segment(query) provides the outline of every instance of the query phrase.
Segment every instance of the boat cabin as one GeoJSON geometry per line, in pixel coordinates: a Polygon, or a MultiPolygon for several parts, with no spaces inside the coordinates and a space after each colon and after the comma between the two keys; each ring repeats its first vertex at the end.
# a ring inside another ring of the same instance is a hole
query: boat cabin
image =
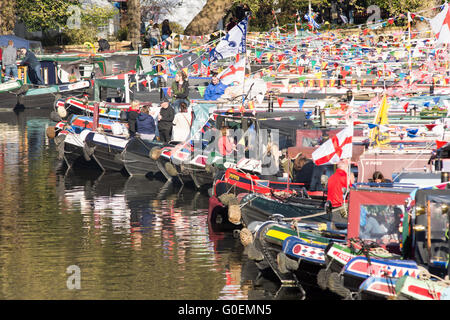
{"type": "Polygon", "coordinates": [[[403,220],[405,216],[405,202],[408,198],[411,192],[415,189],[414,186],[391,185],[390,187],[374,187],[367,184],[357,184],[349,191],[348,222],[348,229],[347,239],[356,238],[368,241],[372,241],[385,248],[390,252],[400,254],[404,239],[404,234],[401,227],[405,228],[403,220]]]}

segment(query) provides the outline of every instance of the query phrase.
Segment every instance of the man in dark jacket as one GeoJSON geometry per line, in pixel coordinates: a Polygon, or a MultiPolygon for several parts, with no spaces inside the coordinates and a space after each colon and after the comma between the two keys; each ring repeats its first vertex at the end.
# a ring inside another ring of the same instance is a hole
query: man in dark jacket
{"type": "Polygon", "coordinates": [[[30,80],[33,84],[42,85],[44,84],[41,74],[41,65],[40,63],[33,52],[25,48],[21,48],[21,52],[24,57],[20,65],[27,65],[29,70],[30,80]]]}
{"type": "Polygon", "coordinates": [[[110,45],[108,41],[107,40],[100,37],[98,37],[98,43],[99,47],[98,52],[110,51],[110,45]]]}
{"type": "Polygon", "coordinates": [[[160,141],[165,142],[169,142],[171,139],[173,123],[175,113],[173,108],[170,106],[169,101],[166,97],[161,102],[161,109],[158,118],[158,127],[160,139],[160,141]]]}

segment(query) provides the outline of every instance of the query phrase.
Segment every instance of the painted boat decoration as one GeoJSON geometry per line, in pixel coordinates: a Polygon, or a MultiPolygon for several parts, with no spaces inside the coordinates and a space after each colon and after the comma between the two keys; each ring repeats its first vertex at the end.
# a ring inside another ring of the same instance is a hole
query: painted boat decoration
{"type": "Polygon", "coordinates": [[[397,280],[395,289],[396,289],[397,298],[403,299],[416,300],[450,300],[450,286],[446,283],[430,279],[418,279],[414,277],[408,276],[404,276],[397,280]]]}
{"type": "MultiPolygon", "coordinates": [[[[94,104],[92,101],[86,103],[86,100],[74,97],[70,97],[64,100],[64,106],[70,113],[77,114],[85,114],[92,115],[94,112],[94,104]]],[[[130,103],[117,103],[99,102],[99,117],[105,117],[115,119],[120,119],[121,113],[122,110],[126,110],[130,107],[130,103]]],[[[58,102],[58,106],[60,106],[62,102],[58,102]]]]}
{"type": "Polygon", "coordinates": [[[416,262],[412,260],[385,259],[373,258],[367,259],[367,257],[359,256],[358,257],[352,258],[345,266],[343,270],[345,274],[359,278],[364,279],[368,278],[369,276],[386,277],[393,277],[398,278],[407,275],[414,277],[419,277],[420,270],[416,262]]]}
{"type": "Polygon", "coordinates": [[[325,249],[328,244],[328,242],[319,243],[318,241],[308,241],[304,239],[294,236],[290,236],[283,241],[282,249],[285,254],[292,257],[323,265],[325,264],[325,249]]]}
{"type": "MultiPolygon", "coordinates": [[[[69,123],[76,132],[80,132],[85,129],[92,130],[93,126],[93,118],[91,117],[78,115],[74,115],[70,120],[69,123]]],[[[127,126],[125,123],[121,123],[117,121],[112,121],[108,119],[104,118],[99,118],[98,128],[99,126],[106,132],[112,132],[114,126],[120,126],[120,131],[125,132],[127,131],[127,126]]]]}
{"type": "Polygon", "coordinates": [[[22,87],[22,81],[18,80],[15,81],[13,80],[9,81],[8,81],[1,83],[0,84],[0,93],[3,92],[8,92],[16,90],[22,87]]]}
{"type": "Polygon", "coordinates": [[[396,284],[399,280],[398,278],[382,277],[371,276],[364,281],[361,285],[359,289],[359,293],[360,299],[364,300],[369,299],[371,300],[376,299],[391,299],[396,297],[396,284]]]}

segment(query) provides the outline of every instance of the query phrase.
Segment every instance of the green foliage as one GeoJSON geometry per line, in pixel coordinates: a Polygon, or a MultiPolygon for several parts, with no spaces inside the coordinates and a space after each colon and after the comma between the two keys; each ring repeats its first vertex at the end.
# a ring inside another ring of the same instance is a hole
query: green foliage
{"type": "MultiPolygon", "coordinates": [[[[266,31],[271,28],[276,27],[277,23],[281,26],[288,24],[293,24],[296,20],[296,13],[299,12],[303,23],[304,22],[303,17],[308,10],[309,0],[281,0],[277,1],[271,0],[244,0],[242,1],[235,1],[248,5],[252,12],[252,19],[250,23],[250,31],[266,31]],[[274,18],[272,11],[280,11],[276,13],[276,21],[274,18]]],[[[330,0],[311,0],[311,5],[316,11],[330,6],[330,0]]]]}
{"type": "Polygon", "coordinates": [[[107,8],[103,7],[93,6],[92,7],[83,11],[81,15],[81,21],[82,25],[91,26],[89,27],[96,28],[108,25],[109,19],[113,18],[117,11],[116,9],[107,8]]]}
{"type": "Polygon", "coordinates": [[[82,11],[80,19],[80,28],[65,28],[64,34],[65,42],[71,44],[82,44],[85,42],[97,42],[97,35],[99,31],[99,27],[105,26],[109,24],[109,19],[113,18],[117,11],[113,9],[101,7],[93,6],[82,11]]]}
{"type": "MultiPolygon", "coordinates": [[[[288,24],[293,24],[296,20],[296,15],[297,9],[300,14],[302,24],[305,21],[303,17],[308,10],[308,0],[244,0],[240,1],[236,0],[235,5],[240,2],[249,6],[252,12],[252,19],[250,22],[250,31],[266,31],[276,26],[277,21],[279,26],[284,26],[288,24]],[[280,10],[276,15],[277,20],[274,19],[272,11],[280,10]]],[[[432,0],[428,1],[418,0],[349,0],[347,1],[355,7],[355,15],[358,14],[364,16],[367,14],[367,8],[371,5],[375,5],[379,6],[382,12],[382,18],[395,17],[402,13],[405,14],[409,11],[414,12],[437,6],[443,3],[443,0],[432,0]]],[[[331,0],[311,0],[311,4],[313,11],[321,13],[328,11],[331,6],[331,0]]],[[[329,28],[335,28],[330,25],[329,28]]]]}
{"type": "Polygon", "coordinates": [[[71,14],[68,10],[69,6],[74,5],[79,5],[78,0],[16,0],[16,14],[22,22],[24,22],[29,31],[39,31],[49,29],[55,29],[62,28],[71,14]]]}
{"type": "Polygon", "coordinates": [[[385,11],[388,16],[393,17],[398,15],[402,13],[405,14],[409,11],[409,12],[413,12],[428,8],[431,8],[444,2],[440,1],[433,0],[429,1],[417,0],[388,0],[390,1],[382,0],[371,0],[367,1],[369,5],[373,4],[378,6],[385,11]]]}
{"type": "Polygon", "coordinates": [[[182,26],[176,22],[169,22],[170,28],[171,29],[173,33],[182,34],[183,34],[184,30],[183,26],[182,26]]]}
{"type": "Polygon", "coordinates": [[[92,43],[97,41],[97,30],[85,25],[82,25],[80,29],[69,29],[63,32],[64,43],[69,44],[83,44],[86,42],[90,42],[92,43]]]}
{"type": "Polygon", "coordinates": [[[116,36],[118,41],[123,41],[127,40],[128,36],[128,27],[126,26],[119,29],[116,36]]]}
{"type": "Polygon", "coordinates": [[[12,33],[15,23],[15,1],[13,0],[4,0],[0,1],[0,34],[7,34],[12,33]]]}

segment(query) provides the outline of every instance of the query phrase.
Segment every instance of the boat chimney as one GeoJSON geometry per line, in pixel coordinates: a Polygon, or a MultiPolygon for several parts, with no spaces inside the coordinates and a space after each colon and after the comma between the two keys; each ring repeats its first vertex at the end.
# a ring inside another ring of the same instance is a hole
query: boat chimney
{"type": "Polygon", "coordinates": [[[319,116],[320,114],[320,106],[316,105],[314,109],[314,116],[319,116]]]}
{"type": "Polygon", "coordinates": [[[268,93],[268,112],[273,112],[273,93],[274,92],[270,91],[268,93]]]}
{"type": "Polygon", "coordinates": [[[351,102],[351,101],[353,97],[353,93],[351,89],[349,89],[346,93],[347,98],[347,102],[351,102]]]}
{"type": "Polygon", "coordinates": [[[161,77],[160,77],[156,80],[158,80],[158,85],[157,83],[159,90],[160,96],[160,100],[162,100],[165,95],[164,94],[162,82],[163,78],[161,77]]]}
{"type": "Polygon", "coordinates": [[[93,121],[92,130],[95,131],[97,130],[99,122],[99,104],[98,102],[94,102],[93,119],[93,121]]]}
{"type": "Polygon", "coordinates": [[[320,110],[319,108],[320,112],[319,110],[320,114],[320,126],[322,127],[326,127],[326,119],[325,110],[320,110]]]}
{"type": "Polygon", "coordinates": [[[448,182],[449,180],[449,172],[441,172],[441,182],[448,182]]]}
{"type": "Polygon", "coordinates": [[[415,117],[416,115],[416,106],[413,106],[410,110],[410,116],[415,117]]]}

